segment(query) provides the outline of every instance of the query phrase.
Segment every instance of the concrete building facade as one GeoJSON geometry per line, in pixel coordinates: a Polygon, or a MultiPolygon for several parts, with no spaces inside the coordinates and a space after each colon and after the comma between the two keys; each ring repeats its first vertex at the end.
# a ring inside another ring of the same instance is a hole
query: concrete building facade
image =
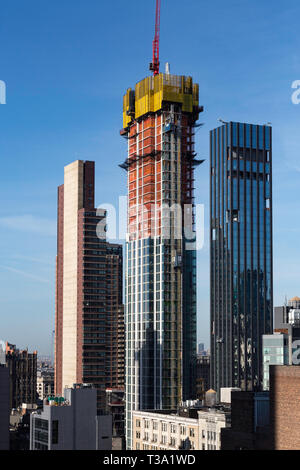
{"type": "Polygon", "coordinates": [[[75,384],[73,388],[67,388],[64,392],[64,397],[53,397],[51,401],[45,400],[43,410],[32,413],[30,419],[30,450],[111,450],[112,442],[112,423],[111,416],[107,415],[97,416],[97,391],[93,386],[89,385],[75,384]]]}

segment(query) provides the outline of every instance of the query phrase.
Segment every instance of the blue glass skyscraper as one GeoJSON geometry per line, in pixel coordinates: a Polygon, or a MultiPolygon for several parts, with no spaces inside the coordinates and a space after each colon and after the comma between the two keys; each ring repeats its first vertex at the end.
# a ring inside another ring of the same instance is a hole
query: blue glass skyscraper
{"type": "Polygon", "coordinates": [[[262,360],[262,335],[272,333],[273,288],[272,265],[272,127],[229,122],[210,132],[210,204],[211,328],[211,385],[217,392],[222,387],[239,387],[243,390],[262,390],[263,373],[262,360]]]}

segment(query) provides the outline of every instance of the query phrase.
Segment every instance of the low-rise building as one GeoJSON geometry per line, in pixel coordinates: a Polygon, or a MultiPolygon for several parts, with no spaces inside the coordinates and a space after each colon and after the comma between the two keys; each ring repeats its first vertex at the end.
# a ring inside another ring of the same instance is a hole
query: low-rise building
{"type": "Polygon", "coordinates": [[[38,404],[24,404],[17,409],[12,409],[10,416],[10,450],[29,450],[30,446],[30,414],[38,409],[38,404]]]}
{"type": "Polygon", "coordinates": [[[266,450],[270,449],[270,431],[269,424],[270,420],[269,411],[269,392],[252,392],[231,390],[231,426],[221,430],[221,450],[266,450]]]}
{"type": "Polygon", "coordinates": [[[133,450],[219,450],[221,445],[220,437],[221,433],[221,429],[229,425],[230,419],[230,413],[223,409],[212,409],[204,407],[198,409],[182,409],[178,411],[133,411],[133,450]]]}
{"type": "Polygon", "coordinates": [[[105,415],[97,416],[97,391],[91,384],[74,384],[73,388],[66,388],[64,391],[64,397],[51,397],[44,402],[43,410],[32,413],[30,421],[30,450],[111,450],[112,446],[112,419],[110,415],[105,415]]]}
{"type": "Polygon", "coordinates": [[[54,395],[54,370],[53,372],[49,371],[38,371],[37,374],[37,393],[40,400],[43,400],[48,397],[54,395]]]}
{"type": "Polygon", "coordinates": [[[112,416],[112,450],[121,450],[125,449],[125,417],[124,410],[125,406],[124,397],[124,388],[106,388],[106,412],[112,416]]]}
{"type": "Polygon", "coordinates": [[[231,405],[231,401],[232,393],[237,391],[241,391],[241,389],[237,387],[225,387],[220,389],[220,402],[223,404],[231,405]]]}
{"type": "Polygon", "coordinates": [[[0,364],[0,450],[9,450],[9,416],[10,412],[9,403],[9,370],[4,364],[0,364]]]}

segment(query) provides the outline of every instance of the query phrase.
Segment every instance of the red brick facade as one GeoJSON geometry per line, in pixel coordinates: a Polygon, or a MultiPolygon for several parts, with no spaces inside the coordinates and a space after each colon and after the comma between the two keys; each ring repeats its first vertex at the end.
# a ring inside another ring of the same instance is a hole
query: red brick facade
{"type": "Polygon", "coordinates": [[[300,450],[300,366],[270,366],[270,413],[271,429],[273,429],[273,448],[276,450],[300,450]]]}

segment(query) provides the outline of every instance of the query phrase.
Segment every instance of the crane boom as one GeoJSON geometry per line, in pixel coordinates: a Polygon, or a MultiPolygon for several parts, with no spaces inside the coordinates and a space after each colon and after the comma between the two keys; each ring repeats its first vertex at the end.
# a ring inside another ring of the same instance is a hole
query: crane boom
{"type": "Polygon", "coordinates": [[[150,70],[153,71],[154,76],[158,74],[159,74],[159,68],[160,64],[159,59],[159,54],[160,32],[160,20],[161,4],[161,0],[156,0],[156,7],[155,28],[155,34],[153,42],[153,57],[152,62],[150,65],[150,70]]]}

